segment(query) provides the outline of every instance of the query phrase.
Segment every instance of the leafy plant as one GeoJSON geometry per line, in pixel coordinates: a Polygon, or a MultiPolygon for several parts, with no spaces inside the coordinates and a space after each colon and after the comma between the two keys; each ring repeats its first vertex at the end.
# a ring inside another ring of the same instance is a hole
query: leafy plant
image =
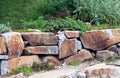
{"type": "Polygon", "coordinates": [[[48,21],[46,20],[44,16],[40,16],[39,18],[35,20],[31,20],[27,22],[28,21],[22,20],[21,19],[22,24],[24,27],[25,28],[29,28],[40,29],[44,26],[45,26],[48,21]]]}
{"type": "Polygon", "coordinates": [[[113,62],[116,61],[116,58],[112,56],[110,56],[106,59],[108,63],[109,62],[113,62]]]}
{"type": "Polygon", "coordinates": [[[22,73],[26,76],[28,76],[32,74],[33,73],[32,68],[33,67],[21,67],[20,68],[13,70],[10,74],[14,75],[12,74],[22,73]]]}
{"type": "Polygon", "coordinates": [[[42,31],[53,32],[57,33],[56,32],[58,31],[69,30],[78,30],[82,32],[83,32],[89,29],[89,27],[81,21],[79,20],[74,19],[76,18],[69,17],[64,18],[66,19],[58,18],[54,20],[50,20],[42,29],[42,31]]]}
{"type": "Polygon", "coordinates": [[[73,66],[77,66],[81,63],[77,61],[74,62],[70,63],[69,64],[69,65],[73,66]]]}
{"type": "Polygon", "coordinates": [[[7,24],[0,24],[0,33],[2,33],[10,31],[11,29],[12,28],[8,27],[9,23],[7,24]]]}
{"type": "Polygon", "coordinates": [[[120,24],[120,8],[119,10],[120,6],[120,1],[118,0],[74,0],[74,2],[76,9],[75,8],[74,12],[76,16],[77,17],[83,21],[87,21],[93,24],[99,25],[102,24],[106,23],[111,25],[115,25],[120,24]]]}

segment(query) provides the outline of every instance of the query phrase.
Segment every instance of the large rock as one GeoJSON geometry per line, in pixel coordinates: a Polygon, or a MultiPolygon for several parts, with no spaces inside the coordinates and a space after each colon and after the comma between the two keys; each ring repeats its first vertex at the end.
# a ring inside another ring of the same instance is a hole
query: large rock
{"type": "Polygon", "coordinates": [[[120,67],[108,65],[102,64],[96,64],[98,65],[94,65],[92,66],[87,68],[86,70],[87,78],[120,78],[120,67]]]}
{"type": "Polygon", "coordinates": [[[24,40],[29,42],[29,44],[33,46],[40,45],[56,45],[58,42],[58,38],[54,33],[50,33],[49,31],[49,33],[41,32],[31,32],[27,33],[22,33],[22,36],[24,40]]]}
{"type": "Polygon", "coordinates": [[[5,41],[3,37],[0,37],[0,54],[6,54],[7,52],[6,48],[5,41]]]}
{"type": "Polygon", "coordinates": [[[15,69],[17,68],[24,67],[28,67],[32,66],[34,62],[39,63],[41,62],[38,56],[36,55],[32,55],[34,56],[23,56],[16,58],[11,59],[7,62],[9,62],[9,71],[7,72],[10,72],[15,69]]]}
{"type": "Polygon", "coordinates": [[[88,31],[84,33],[81,37],[81,41],[82,41],[84,47],[90,49],[98,51],[96,50],[100,50],[104,49],[113,44],[120,42],[120,35],[119,37],[120,33],[120,29],[109,29],[105,30],[98,30],[88,31]]]}
{"type": "Polygon", "coordinates": [[[78,70],[77,72],[74,68],[70,68],[64,67],[65,68],[57,69],[53,70],[45,72],[46,73],[38,73],[33,75],[27,78],[79,78],[78,70]]]}
{"type": "Polygon", "coordinates": [[[52,54],[54,55],[58,54],[58,46],[29,46],[24,49],[24,54],[52,54]]]}
{"type": "Polygon", "coordinates": [[[22,39],[21,34],[16,32],[10,32],[1,34],[5,39],[5,41],[8,51],[9,58],[13,58],[21,56],[22,53],[24,48],[24,43],[22,39]]]}
{"type": "Polygon", "coordinates": [[[4,75],[7,74],[8,70],[8,60],[1,60],[0,63],[0,75],[4,75]]]}
{"type": "Polygon", "coordinates": [[[88,60],[93,59],[93,58],[92,54],[87,50],[83,49],[82,50],[75,54],[65,59],[65,61],[68,65],[69,64],[76,62],[82,62],[88,60]]]}
{"type": "Polygon", "coordinates": [[[108,58],[113,57],[115,58],[118,57],[118,54],[114,52],[106,50],[100,50],[102,51],[97,51],[96,56],[98,58],[100,58],[104,61],[106,61],[108,58]]]}
{"type": "Polygon", "coordinates": [[[118,53],[118,49],[117,45],[113,45],[109,47],[108,46],[107,50],[112,51],[118,53]]]}
{"type": "Polygon", "coordinates": [[[66,37],[69,38],[76,38],[80,36],[79,34],[81,33],[78,31],[64,31],[66,37]]]}
{"type": "Polygon", "coordinates": [[[1,77],[4,78],[28,78],[24,76],[23,73],[19,73],[8,77],[1,77]]]}
{"type": "Polygon", "coordinates": [[[0,55],[0,60],[5,60],[9,59],[8,55],[0,55]]]}
{"type": "Polygon", "coordinates": [[[60,43],[59,48],[60,52],[59,57],[61,59],[71,55],[77,52],[77,48],[76,41],[75,39],[68,39],[70,40],[65,40],[61,42],[60,43]]]}
{"type": "Polygon", "coordinates": [[[43,58],[43,62],[47,63],[50,62],[54,64],[54,66],[61,66],[62,64],[56,57],[52,56],[47,56],[43,58]]]}

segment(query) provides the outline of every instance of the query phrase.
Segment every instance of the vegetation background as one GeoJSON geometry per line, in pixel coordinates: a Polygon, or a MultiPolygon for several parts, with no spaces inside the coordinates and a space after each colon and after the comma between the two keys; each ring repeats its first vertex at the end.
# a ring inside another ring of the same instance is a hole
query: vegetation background
{"type": "Polygon", "coordinates": [[[0,26],[4,26],[11,27],[13,30],[33,28],[36,28],[42,31],[51,31],[56,32],[55,30],[59,31],[60,30],[77,30],[84,31],[94,29],[114,28],[119,28],[120,22],[120,1],[118,0],[0,0],[0,26]],[[96,26],[91,28],[84,23],[87,22],[91,24],[92,26],[96,26]]]}

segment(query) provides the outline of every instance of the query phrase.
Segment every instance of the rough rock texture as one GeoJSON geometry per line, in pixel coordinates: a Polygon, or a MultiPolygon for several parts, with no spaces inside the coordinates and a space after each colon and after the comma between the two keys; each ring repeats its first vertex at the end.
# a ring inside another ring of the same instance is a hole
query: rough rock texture
{"type": "Polygon", "coordinates": [[[65,36],[68,38],[76,38],[80,36],[79,33],[79,31],[64,31],[65,36]]]}
{"type": "Polygon", "coordinates": [[[21,56],[22,52],[24,48],[24,43],[22,39],[21,34],[16,32],[10,32],[1,34],[5,39],[5,40],[8,51],[9,58],[13,58],[21,56]]]}
{"type": "Polygon", "coordinates": [[[118,54],[114,52],[106,50],[101,50],[103,51],[97,51],[96,56],[98,58],[100,58],[104,60],[104,62],[107,58],[112,57],[118,57],[118,54]]]}
{"type": "Polygon", "coordinates": [[[70,39],[68,40],[64,40],[59,47],[60,51],[59,57],[60,59],[71,55],[77,52],[76,40],[74,39],[70,39]]]}
{"type": "Polygon", "coordinates": [[[109,47],[108,46],[107,50],[112,51],[118,53],[118,49],[117,45],[113,45],[109,47]]]}
{"type": "Polygon", "coordinates": [[[33,61],[34,62],[40,63],[40,60],[38,56],[36,55],[32,55],[34,56],[23,56],[16,58],[11,59],[7,62],[9,62],[9,71],[7,72],[10,72],[14,69],[25,66],[25,67],[29,67],[33,65],[33,61]]]}
{"type": "Polygon", "coordinates": [[[49,31],[49,33],[39,32],[30,32],[32,33],[28,32],[30,33],[22,33],[23,40],[28,41],[31,46],[42,45],[56,45],[58,42],[58,38],[54,33],[50,33],[49,31]]]}
{"type": "Polygon", "coordinates": [[[53,66],[61,66],[63,64],[55,57],[51,56],[47,56],[43,58],[43,62],[51,62],[55,65],[53,66]]]}
{"type": "Polygon", "coordinates": [[[33,75],[27,78],[78,78],[78,74],[76,70],[72,68],[62,68],[60,69],[55,70],[44,72],[46,73],[37,74],[33,75]]]}
{"type": "Polygon", "coordinates": [[[24,49],[24,54],[52,54],[54,55],[58,54],[58,46],[29,46],[24,49]]]}
{"type": "Polygon", "coordinates": [[[5,41],[3,37],[0,37],[0,54],[6,54],[7,50],[6,51],[5,41]]]}
{"type": "Polygon", "coordinates": [[[9,59],[8,55],[0,55],[0,60],[9,59]]]}
{"type": "Polygon", "coordinates": [[[92,66],[87,68],[86,70],[87,78],[120,78],[120,67],[113,66],[109,65],[101,64],[96,64],[98,65],[94,65],[92,66]]]}
{"type": "Polygon", "coordinates": [[[12,76],[6,77],[1,77],[4,78],[28,78],[24,76],[23,73],[18,73],[20,74],[16,74],[12,76]]]}
{"type": "Polygon", "coordinates": [[[8,61],[7,60],[4,60],[0,61],[0,74],[3,75],[7,74],[8,70],[8,61]]]}
{"type": "Polygon", "coordinates": [[[120,33],[120,29],[110,29],[112,30],[108,29],[106,30],[98,30],[88,31],[84,33],[81,37],[82,42],[84,47],[89,49],[96,50],[96,51],[101,50],[108,47],[109,46],[118,42],[120,42],[120,35],[119,37],[120,33]]]}
{"type": "Polygon", "coordinates": [[[78,62],[82,62],[88,60],[93,59],[93,57],[91,53],[87,50],[82,49],[82,50],[75,54],[65,59],[65,62],[68,64],[73,63],[77,61],[78,62]]]}

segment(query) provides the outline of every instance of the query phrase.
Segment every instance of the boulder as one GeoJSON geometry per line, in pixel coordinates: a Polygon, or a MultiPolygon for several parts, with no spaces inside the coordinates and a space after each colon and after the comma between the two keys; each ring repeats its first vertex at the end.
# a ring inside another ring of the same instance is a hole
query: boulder
{"type": "Polygon", "coordinates": [[[43,62],[47,62],[45,63],[51,62],[55,65],[53,66],[61,66],[62,64],[56,57],[52,56],[47,56],[43,58],[43,62]]]}
{"type": "Polygon", "coordinates": [[[78,31],[64,31],[65,36],[68,38],[76,38],[80,36],[79,34],[81,33],[78,31]]]}
{"type": "Polygon", "coordinates": [[[0,63],[0,75],[4,75],[7,74],[8,70],[8,60],[1,60],[0,63]]]}
{"type": "Polygon", "coordinates": [[[0,55],[0,60],[5,60],[9,59],[8,55],[0,55]]]}
{"type": "Polygon", "coordinates": [[[87,60],[93,59],[93,58],[92,54],[87,50],[83,49],[82,50],[75,54],[69,57],[64,60],[67,64],[70,64],[76,62],[83,62],[87,60]]]}
{"type": "Polygon", "coordinates": [[[0,54],[6,54],[7,52],[6,48],[5,41],[3,37],[0,37],[0,54]]]}
{"type": "Polygon", "coordinates": [[[9,68],[8,72],[10,72],[15,69],[22,67],[28,67],[32,66],[34,62],[39,63],[41,62],[38,56],[37,55],[34,55],[30,56],[23,56],[16,58],[11,59],[7,62],[9,62],[9,66],[8,70],[9,68]]]}
{"type": "Polygon", "coordinates": [[[107,50],[112,51],[118,53],[118,49],[117,45],[113,45],[109,47],[108,46],[107,50]]]}
{"type": "Polygon", "coordinates": [[[106,50],[101,50],[103,51],[97,51],[96,54],[96,58],[100,58],[104,61],[105,61],[110,57],[116,57],[114,58],[118,57],[118,54],[114,52],[106,50]]]}
{"type": "Polygon", "coordinates": [[[1,77],[4,78],[28,78],[24,76],[23,73],[19,73],[8,77],[1,77]]]}
{"type": "Polygon", "coordinates": [[[29,46],[24,49],[24,54],[50,54],[57,55],[58,53],[58,46],[29,46]]]}
{"type": "Polygon", "coordinates": [[[120,29],[108,29],[106,30],[99,30],[87,31],[80,37],[84,47],[90,49],[97,51],[100,50],[104,49],[113,44],[120,42],[120,35],[119,37],[120,33],[120,29]]]}
{"type": "Polygon", "coordinates": [[[65,40],[61,42],[60,41],[59,49],[60,53],[59,54],[59,58],[61,59],[71,55],[77,52],[76,40],[74,39],[67,39],[69,40],[65,40]]]}
{"type": "Polygon", "coordinates": [[[27,78],[79,78],[78,70],[77,72],[76,69],[72,68],[64,67],[62,68],[53,70],[42,73],[38,73],[30,76],[27,78]]]}
{"type": "Polygon", "coordinates": [[[8,51],[9,58],[13,58],[21,56],[22,53],[24,48],[24,43],[22,39],[21,34],[16,32],[10,32],[1,34],[5,39],[5,41],[8,51]]]}
{"type": "Polygon", "coordinates": [[[110,65],[100,64],[96,64],[98,65],[94,65],[87,68],[86,71],[87,78],[120,78],[120,67],[110,65]]]}
{"type": "Polygon", "coordinates": [[[31,32],[27,33],[28,32],[24,33],[20,33],[22,34],[22,37],[24,41],[28,41],[28,43],[32,46],[46,45],[57,45],[58,41],[58,37],[53,33],[47,32],[48,33],[42,32],[31,32]]]}

